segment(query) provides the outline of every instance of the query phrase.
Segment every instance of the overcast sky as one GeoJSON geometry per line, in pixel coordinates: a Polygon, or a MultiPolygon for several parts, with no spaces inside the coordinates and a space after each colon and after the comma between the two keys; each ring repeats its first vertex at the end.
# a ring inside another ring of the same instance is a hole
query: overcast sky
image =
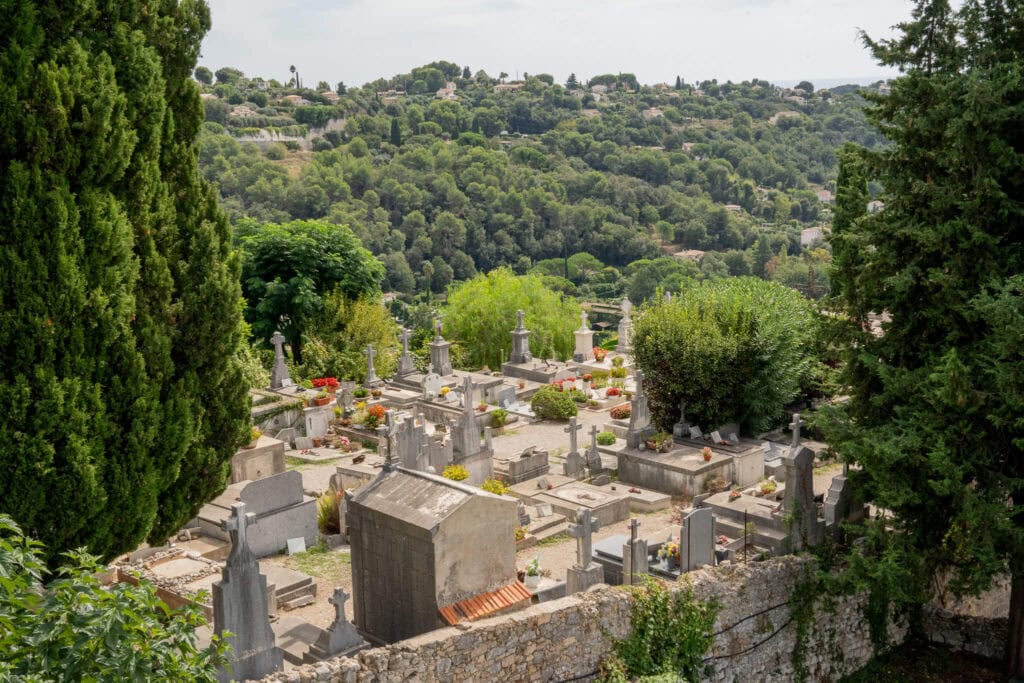
{"type": "Polygon", "coordinates": [[[778,83],[805,79],[826,86],[842,82],[868,82],[894,74],[877,66],[858,40],[859,28],[876,38],[889,35],[891,26],[910,17],[910,3],[899,0],[493,0],[209,0],[214,26],[204,41],[201,63],[213,69],[232,65],[250,75],[287,81],[291,64],[296,65],[305,84],[312,86],[319,80],[359,85],[383,76],[406,73],[415,66],[442,59],[496,74],[549,73],[562,82],[572,71],[581,79],[604,72],[634,72],[642,83],[673,82],[677,74],[688,82],[714,78],[737,81],[760,78],[778,83]]]}

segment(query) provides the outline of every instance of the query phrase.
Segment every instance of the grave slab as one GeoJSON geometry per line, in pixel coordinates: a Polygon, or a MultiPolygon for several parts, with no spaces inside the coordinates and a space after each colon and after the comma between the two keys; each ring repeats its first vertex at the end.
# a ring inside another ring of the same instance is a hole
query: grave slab
{"type": "Polygon", "coordinates": [[[311,646],[323,633],[322,629],[300,618],[292,616],[284,616],[272,625],[276,638],[277,645],[282,651],[285,660],[294,665],[301,665],[307,652],[311,646]]]}

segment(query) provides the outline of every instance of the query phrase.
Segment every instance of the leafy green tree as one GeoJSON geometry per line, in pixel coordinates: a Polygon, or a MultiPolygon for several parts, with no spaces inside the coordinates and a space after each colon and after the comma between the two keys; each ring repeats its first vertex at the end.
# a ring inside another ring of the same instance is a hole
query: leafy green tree
{"type": "Polygon", "coordinates": [[[244,76],[243,72],[233,67],[223,67],[215,72],[216,80],[218,84],[227,84],[236,83],[241,80],[244,76]]]}
{"type": "Polygon", "coordinates": [[[366,250],[348,227],[315,221],[296,221],[285,224],[246,225],[247,234],[239,240],[244,256],[242,277],[244,294],[248,302],[247,317],[257,338],[265,341],[278,329],[288,339],[295,363],[302,364],[303,335],[314,317],[322,312],[325,295],[337,290],[351,299],[378,292],[384,273],[383,265],[366,250]]]}
{"type": "Polygon", "coordinates": [[[347,89],[343,81],[339,81],[335,87],[335,91],[339,96],[346,95],[347,89]]]}
{"type": "Polygon", "coordinates": [[[213,74],[211,70],[204,66],[197,66],[194,71],[194,76],[196,80],[205,85],[210,85],[213,81],[213,74]]]}
{"type": "Polygon", "coordinates": [[[231,246],[231,232],[208,184],[198,176],[196,137],[203,120],[197,84],[191,78],[210,15],[204,3],[154,5],[129,0],[112,9],[85,3],[23,3],[5,13],[0,65],[5,105],[0,108],[0,213],[2,224],[0,299],[0,406],[0,499],[27,533],[45,542],[48,562],[59,563],[65,550],[85,546],[105,559],[134,548],[147,537],[160,544],[224,487],[229,460],[248,427],[248,403],[238,357],[241,340],[239,261],[231,246]]]}
{"type": "MultiPolygon", "coordinates": [[[[988,588],[993,576],[1006,573],[1012,576],[1006,661],[1010,678],[1024,676],[1024,387],[1020,341],[1024,336],[1024,205],[1024,159],[1019,152],[1024,121],[1024,60],[1020,40],[1024,17],[1015,3],[967,1],[956,11],[944,0],[920,0],[894,39],[867,43],[880,63],[900,70],[888,96],[872,96],[868,117],[891,142],[883,151],[861,152],[866,179],[881,183],[884,210],[844,223],[835,278],[850,325],[845,379],[851,400],[826,426],[830,444],[851,464],[851,478],[868,501],[891,512],[877,525],[874,543],[864,557],[894,599],[924,600],[936,575],[956,594],[969,594],[988,588]],[[871,335],[862,324],[872,312],[888,314],[880,336],[871,335]],[[854,245],[857,267],[852,266],[848,245],[854,245]]],[[[855,197],[863,191],[853,172],[843,187],[855,197]]]]}
{"type": "Polygon", "coordinates": [[[534,275],[516,276],[508,268],[500,268],[457,285],[449,293],[447,306],[443,314],[447,333],[466,347],[471,364],[499,368],[502,361],[507,360],[511,351],[511,331],[516,327],[516,310],[524,310],[524,324],[531,330],[530,341],[531,354],[539,358],[555,357],[565,359],[571,356],[575,341],[573,333],[579,321],[580,308],[574,300],[565,298],[545,287],[540,277],[534,275]]]}
{"type": "Polygon", "coordinates": [[[565,88],[568,90],[574,90],[579,89],[580,85],[574,72],[570,74],[565,84],[565,88]]]}
{"type": "Polygon", "coordinates": [[[323,311],[311,322],[305,336],[303,364],[300,369],[302,375],[308,378],[330,376],[349,378],[361,383],[365,380],[367,369],[366,347],[372,343],[376,351],[374,369],[380,377],[389,377],[395,373],[398,355],[397,325],[389,312],[376,297],[364,296],[352,301],[338,290],[324,297],[323,311]]]}
{"type": "Polygon", "coordinates": [[[467,80],[471,78],[472,74],[469,66],[467,64],[463,69],[462,74],[462,78],[467,80]]]}
{"type": "Polygon", "coordinates": [[[67,553],[65,565],[57,575],[47,575],[43,545],[26,537],[10,517],[0,514],[0,566],[5,580],[0,596],[0,613],[4,627],[0,632],[0,678],[7,680],[101,681],[140,680],[217,681],[217,668],[226,664],[225,643],[214,634],[210,648],[198,650],[196,628],[206,624],[197,605],[190,603],[171,613],[157,596],[155,586],[144,580],[135,585],[123,581],[106,588],[97,577],[103,569],[96,558],[80,551],[67,553]]]}
{"type": "Polygon", "coordinates": [[[647,379],[652,413],[657,423],[666,429],[678,418],[680,401],[685,401],[687,415],[703,427],[714,428],[726,422],[737,421],[746,434],[770,428],[782,415],[783,407],[796,397],[813,370],[814,359],[809,350],[812,341],[813,315],[809,305],[800,294],[776,284],[752,278],[731,278],[708,282],[684,290],[670,301],[660,299],[640,307],[634,321],[634,358],[647,379]]]}

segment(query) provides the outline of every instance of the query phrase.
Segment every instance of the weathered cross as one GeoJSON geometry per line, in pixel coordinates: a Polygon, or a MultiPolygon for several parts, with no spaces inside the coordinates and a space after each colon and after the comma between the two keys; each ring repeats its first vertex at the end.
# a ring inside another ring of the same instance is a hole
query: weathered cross
{"type": "Polygon", "coordinates": [[[410,333],[408,329],[403,327],[399,336],[399,339],[402,345],[402,355],[408,355],[409,351],[408,343],[410,337],[410,333]]]}
{"type": "Polygon", "coordinates": [[[588,323],[588,317],[586,311],[581,311],[580,317],[581,321],[581,330],[589,330],[588,323]]]}
{"type": "Polygon", "coordinates": [[[395,465],[393,460],[391,439],[398,430],[398,425],[395,420],[394,411],[389,409],[385,414],[384,424],[379,425],[375,430],[379,436],[379,445],[383,451],[385,471],[393,471],[395,465]]]}
{"type": "Polygon", "coordinates": [[[444,340],[441,333],[442,329],[442,323],[438,318],[435,322],[436,336],[434,341],[439,341],[444,340]]]}
{"type": "Polygon", "coordinates": [[[636,397],[643,396],[643,386],[644,374],[641,368],[637,368],[635,372],[636,397]]]}
{"type": "Polygon", "coordinates": [[[638,529],[640,525],[640,521],[636,518],[632,518],[630,522],[630,541],[631,545],[635,545],[637,539],[638,533],[638,529]]]}
{"type": "Polygon", "coordinates": [[[623,299],[621,305],[621,309],[624,315],[624,317],[629,318],[633,305],[628,296],[623,299]]]}
{"type": "Polygon", "coordinates": [[[570,418],[570,423],[563,431],[570,435],[570,453],[578,453],[577,432],[582,431],[582,425],[577,424],[577,418],[574,416],[570,418]]]}
{"type": "Polygon", "coordinates": [[[524,330],[524,312],[521,310],[517,310],[517,325],[516,330],[524,330]]]}
{"type": "Polygon", "coordinates": [[[350,596],[343,588],[339,587],[334,590],[333,596],[328,599],[329,603],[334,606],[336,613],[336,622],[342,622],[347,621],[345,613],[345,604],[350,596]]]}
{"type": "Polygon", "coordinates": [[[229,560],[241,554],[251,555],[247,539],[247,527],[257,523],[257,518],[255,514],[245,512],[246,506],[245,502],[237,502],[232,504],[232,511],[230,516],[221,523],[224,530],[228,531],[231,543],[231,548],[229,560]]]}
{"type": "Polygon", "coordinates": [[[597,426],[596,425],[592,425],[590,433],[591,439],[591,448],[592,452],[596,453],[598,452],[597,437],[599,431],[597,426]]]}
{"type": "Polygon", "coordinates": [[[577,511],[574,524],[570,524],[568,528],[568,534],[572,537],[577,539],[577,564],[578,568],[586,569],[592,562],[592,534],[600,528],[600,521],[592,517],[589,509],[582,508],[577,511]]]}
{"type": "Polygon", "coordinates": [[[789,426],[792,431],[792,447],[795,456],[795,451],[800,444],[801,415],[798,413],[793,414],[793,421],[789,426]]]}
{"type": "Polygon", "coordinates": [[[283,349],[283,345],[286,339],[279,331],[275,331],[270,340],[275,348],[275,358],[283,358],[284,354],[283,349]]]}

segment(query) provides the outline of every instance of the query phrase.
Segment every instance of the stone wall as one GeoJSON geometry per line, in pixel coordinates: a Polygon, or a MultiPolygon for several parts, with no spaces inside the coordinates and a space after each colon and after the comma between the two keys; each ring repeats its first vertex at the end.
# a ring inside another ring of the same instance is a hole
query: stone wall
{"type": "MultiPolygon", "coordinates": [[[[389,646],[364,651],[352,658],[339,658],[270,676],[263,681],[304,683],[310,681],[358,682],[499,680],[506,681],[589,681],[597,675],[602,658],[611,650],[611,637],[621,638],[629,632],[629,596],[623,589],[601,588],[509,614],[424,634],[389,646]]],[[[715,598],[720,604],[712,649],[707,654],[713,681],[792,681],[795,677],[792,652],[796,649],[796,627],[788,606],[796,585],[810,568],[810,559],[791,556],[764,562],[705,569],[687,575],[699,600],[715,598]]],[[[862,667],[873,655],[868,626],[861,613],[867,597],[862,595],[818,602],[809,627],[803,661],[809,680],[835,680],[862,667]]],[[[902,624],[890,624],[889,635],[893,643],[901,642],[907,631],[902,624]]]]}

